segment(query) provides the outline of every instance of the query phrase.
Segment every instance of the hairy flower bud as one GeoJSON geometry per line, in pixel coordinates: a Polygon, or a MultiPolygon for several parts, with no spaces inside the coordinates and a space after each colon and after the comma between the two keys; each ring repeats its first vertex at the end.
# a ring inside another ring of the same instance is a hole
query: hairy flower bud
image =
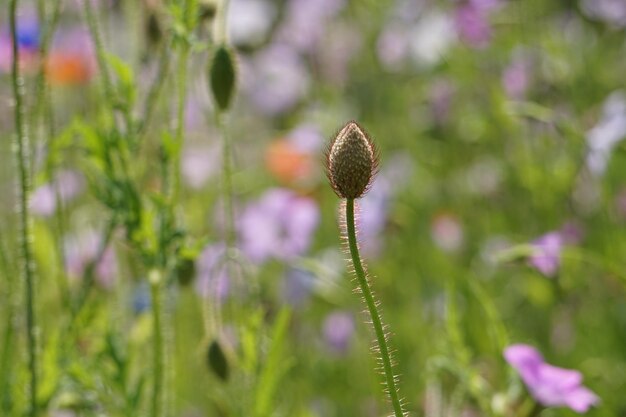
{"type": "Polygon", "coordinates": [[[349,121],[341,130],[332,141],[326,151],[326,167],[331,186],[341,198],[354,199],[361,197],[367,190],[378,168],[378,153],[376,147],[362,127],[353,121],[349,121]]]}

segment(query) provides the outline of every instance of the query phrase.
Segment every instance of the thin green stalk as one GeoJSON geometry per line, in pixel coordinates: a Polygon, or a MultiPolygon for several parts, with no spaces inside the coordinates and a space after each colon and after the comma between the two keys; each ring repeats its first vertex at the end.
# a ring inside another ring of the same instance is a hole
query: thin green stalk
{"type": "MultiPolygon", "coordinates": [[[[62,4],[62,0],[53,0],[51,15],[49,20],[45,19],[45,10],[40,10],[40,21],[47,20],[45,24],[39,48],[39,56],[40,62],[35,82],[35,101],[32,103],[33,107],[30,120],[32,126],[37,126],[42,116],[43,109],[50,106],[50,100],[49,87],[45,75],[45,66],[53,38],[54,33],[58,25],[62,4]]],[[[49,140],[53,137],[49,135],[49,140]]]]}
{"type": "MultiPolygon", "coordinates": [[[[106,52],[101,34],[98,20],[91,0],[83,0],[85,16],[90,33],[95,46],[98,69],[102,78],[105,97],[113,113],[113,124],[120,135],[122,130],[118,125],[115,115],[115,111],[120,109],[117,102],[115,87],[110,74],[106,59],[106,52]]],[[[128,108],[125,105],[121,113],[126,126],[126,131],[128,135],[132,135],[132,117],[128,108]]]]}
{"type": "Polygon", "coordinates": [[[25,282],[25,299],[28,351],[28,364],[30,376],[30,389],[29,393],[30,407],[30,416],[35,417],[38,412],[37,396],[38,374],[36,329],[35,300],[35,275],[31,244],[32,244],[31,222],[28,202],[30,187],[28,144],[27,128],[24,117],[24,81],[20,71],[18,42],[17,37],[17,6],[18,0],[10,0],[10,25],[12,41],[12,84],[15,103],[15,110],[14,114],[16,133],[15,155],[18,172],[18,203],[20,231],[21,275],[25,282]]]}
{"type": "Polygon", "coordinates": [[[154,382],[151,401],[151,417],[159,417],[162,415],[163,405],[164,365],[164,342],[162,324],[162,296],[161,292],[162,286],[162,275],[160,271],[156,269],[150,272],[151,297],[153,321],[153,360],[154,382]]]}
{"type": "MultiPolygon", "coordinates": [[[[182,144],[184,140],[185,128],[185,111],[187,95],[187,69],[190,52],[190,47],[186,40],[184,40],[180,52],[178,59],[177,72],[177,87],[178,91],[177,102],[177,111],[175,133],[175,139],[177,144],[182,148],[182,144]]],[[[173,159],[171,176],[172,178],[168,193],[175,202],[179,192],[180,184],[180,157],[179,155],[173,159]]]]}
{"type": "Polygon", "coordinates": [[[227,247],[227,251],[231,253],[235,250],[236,244],[234,205],[234,200],[232,179],[233,173],[232,148],[231,140],[227,131],[224,119],[225,117],[224,113],[218,111],[216,116],[218,129],[219,129],[222,139],[222,185],[226,222],[226,226],[225,239],[227,247]]]}
{"type": "Polygon", "coordinates": [[[165,84],[165,79],[169,72],[170,64],[171,48],[173,44],[173,36],[168,34],[167,39],[162,43],[160,52],[158,68],[157,74],[148,92],[144,107],[143,115],[141,124],[139,125],[137,134],[140,136],[148,129],[152,119],[157,102],[165,84]]]}
{"type": "Polygon", "coordinates": [[[396,381],[393,373],[391,357],[387,344],[387,340],[378,308],[372,292],[364,269],[361,262],[356,235],[354,209],[354,199],[346,199],[346,220],[348,243],[351,257],[358,283],[371,318],[377,340],[380,356],[382,362],[386,386],[388,395],[393,407],[395,417],[404,417],[404,413],[396,385],[396,381]]]}
{"type": "Polygon", "coordinates": [[[225,44],[227,41],[227,20],[228,0],[221,0],[218,6],[217,11],[217,15],[215,21],[215,43],[219,45],[220,44],[225,44]]]}
{"type": "Polygon", "coordinates": [[[12,358],[14,351],[13,344],[16,331],[15,314],[16,310],[14,293],[15,289],[14,275],[10,264],[8,260],[8,254],[4,240],[4,235],[0,233],[0,270],[5,278],[3,304],[5,307],[3,313],[6,320],[3,338],[4,342],[0,354],[0,409],[9,415],[13,405],[11,392],[10,381],[13,375],[12,358]]]}

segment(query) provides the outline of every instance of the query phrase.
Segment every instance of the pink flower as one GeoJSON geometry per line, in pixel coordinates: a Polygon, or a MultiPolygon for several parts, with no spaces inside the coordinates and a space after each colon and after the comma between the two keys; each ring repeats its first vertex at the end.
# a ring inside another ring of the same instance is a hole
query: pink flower
{"type": "Polygon", "coordinates": [[[541,236],[532,243],[535,248],[534,254],[529,257],[529,263],[540,272],[547,277],[553,277],[557,272],[560,266],[561,260],[561,253],[564,242],[562,234],[558,231],[554,231],[541,236]]]}
{"type": "Polygon", "coordinates": [[[470,3],[459,7],[456,11],[455,16],[455,24],[459,37],[473,48],[483,48],[489,45],[492,35],[492,29],[486,12],[470,3]]]}
{"type": "Polygon", "coordinates": [[[506,361],[519,373],[521,378],[528,388],[532,396],[541,404],[548,407],[565,406],[579,413],[584,413],[592,406],[598,404],[600,400],[592,391],[582,385],[582,374],[578,371],[561,368],[545,363],[543,357],[534,347],[523,344],[516,344],[505,348],[504,355],[506,361]]]}

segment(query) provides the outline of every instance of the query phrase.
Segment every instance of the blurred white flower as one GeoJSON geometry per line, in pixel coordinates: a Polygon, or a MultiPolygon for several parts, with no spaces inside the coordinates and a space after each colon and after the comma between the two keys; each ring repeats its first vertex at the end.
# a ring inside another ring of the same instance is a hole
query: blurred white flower
{"type": "Polygon", "coordinates": [[[582,0],[580,3],[583,13],[591,18],[602,20],[609,24],[619,28],[623,28],[626,27],[626,1],[622,0],[582,0]]]}
{"type": "Polygon", "coordinates": [[[454,27],[454,23],[451,17],[439,11],[433,11],[423,14],[411,31],[410,38],[411,55],[416,64],[420,65],[431,66],[437,64],[446,54],[452,44],[456,39],[454,27]]]}
{"type": "Polygon", "coordinates": [[[228,26],[232,42],[237,45],[257,45],[264,40],[273,22],[276,12],[274,5],[268,1],[262,0],[234,0],[229,4],[228,13],[228,26]]]}

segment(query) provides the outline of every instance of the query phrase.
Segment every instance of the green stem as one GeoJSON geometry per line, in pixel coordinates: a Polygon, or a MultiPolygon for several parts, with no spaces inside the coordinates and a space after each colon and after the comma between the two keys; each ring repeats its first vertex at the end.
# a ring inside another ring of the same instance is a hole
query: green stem
{"type": "Polygon", "coordinates": [[[215,21],[215,43],[219,45],[227,43],[227,18],[228,4],[228,0],[221,0],[217,8],[217,15],[215,21]]]}
{"type": "Polygon", "coordinates": [[[369,312],[376,337],[380,354],[380,360],[382,361],[385,380],[388,395],[393,407],[395,417],[403,417],[404,414],[396,385],[396,381],[393,372],[391,358],[387,344],[387,340],[378,308],[372,292],[364,269],[361,262],[356,235],[354,212],[354,199],[346,199],[346,219],[348,243],[350,251],[351,257],[358,283],[369,312]]]}
{"type": "Polygon", "coordinates": [[[168,34],[167,39],[163,41],[160,52],[157,76],[152,83],[145,102],[142,120],[141,124],[139,124],[137,135],[140,136],[149,128],[158,100],[165,84],[165,80],[169,72],[170,64],[171,49],[173,44],[173,36],[168,34]]]}
{"type": "Polygon", "coordinates": [[[16,136],[15,156],[19,175],[18,200],[20,231],[21,273],[25,283],[26,318],[28,347],[28,364],[30,375],[30,389],[29,393],[30,405],[30,416],[34,417],[38,414],[37,393],[37,373],[38,368],[36,352],[36,327],[34,282],[35,276],[31,244],[32,244],[31,223],[28,201],[30,186],[28,146],[28,139],[24,117],[24,81],[20,72],[19,57],[19,50],[17,40],[17,6],[18,0],[10,0],[10,23],[12,42],[12,84],[15,103],[15,109],[14,116],[15,120],[16,136]]]}
{"type": "Polygon", "coordinates": [[[217,122],[218,128],[222,137],[222,185],[226,222],[226,228],[225,239],[227,247],[227,251],[231,253],[235,250],[236,244],[234,205],[233,188],[232,179],[233,173],[232,150],[232,145],[226,127],[224,119],[224,113],[218,111],[217,116],[217,122]]]}
{"type": "Polygon", "coordinates": [[[151,417],[158,417],[162,416],[163,402],[164,366],[164,341],[162,327],[162,296],[161,292],[162,286],[162,276],[160,271],[155,269],[150,272],[151,300],[152,304],[153,326],[153,360],[154,382],[151,403],[151,417]]]}
{"type": "Polygon", "coordinates": [[[132,117],[127,103],[120,109],[116,93],[115,86],[111,77],[107,63],[106,54],[98,20],[91,0],[83,0],[85,16],[92,40],[94,44],[96,53],[96,60],[102,81],[105,97],[112,111],[113,121],[113,125],[116,129],[116,133],[121,136],[121,129],[115,116],[115,111],[121,111],[129,138],[133,138],[133,126],[132,117]]]}
{"type": "MultiPolygon", "coordinates": [[[[185,112],[187,93],[187,68],[190,51],[190,47],[187,40],[183,40],[183,44],[178,59],[177,74],[177,87],[178,91],[177,104],[177,112],[175,134],[175,139],[178,146],[181,150],[184,139],[185,129],[185,112]]],[[[173,159],[171,177],[171,183],[167,194],[171,197],[172,201],[176,201],[179,192],[180,184],[180,155],[176,155],[173,159]]]]}
{"type": "Polygon", "coordinates": [[[14,275],[10,264],[8,260],[8,254],[4,240],[4,235],[0,233],[0,270],[6,279],[3,296],[3,313],[6,320],[6,326],[4,330],[2,349],[0,353],[0,409],[10,416],[12,407],[12,399],[10,382],[13,377],[13,366],[12,356],[15,351],[13,345],[16,328],[15,316],[16,310],[15,301],[16,297],[14,296],[15,288],[14,275]]]}

